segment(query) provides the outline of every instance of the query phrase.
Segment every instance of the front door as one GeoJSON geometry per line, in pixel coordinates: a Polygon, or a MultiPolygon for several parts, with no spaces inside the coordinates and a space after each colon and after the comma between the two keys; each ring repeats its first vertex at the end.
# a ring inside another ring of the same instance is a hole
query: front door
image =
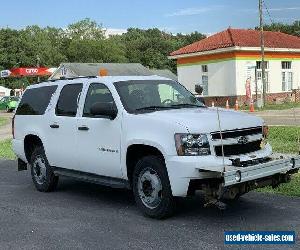
{"type": "Polygon", "coordinates": [[[121,120],[120,113],[113,121],[105,117],[95,117],[91,114],[90,109],[94,103],[108,103],[106,102],[114,103],[113,97],[107,86],[101,83],[92,83],[88,88],[83,109],[82,116],[78,118],[78,157],[81,171],[97,174],[99,175],[119,178],[122,177],[120,162],[120,142],[121,120]]]}

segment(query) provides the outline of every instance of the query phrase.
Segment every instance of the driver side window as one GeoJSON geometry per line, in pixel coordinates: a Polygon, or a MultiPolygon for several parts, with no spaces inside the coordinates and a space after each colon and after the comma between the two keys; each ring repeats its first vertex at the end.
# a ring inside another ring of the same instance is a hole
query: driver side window
{"type": "Polygon", "coordinates": [[[171,86],[166,84],[160,84],[158,88],[159,93],[161,101],[161,103],[164,103],[173,102],[177,103],[184,99],[184,97],[176,90],[171,86]]]}
{"type": "Polygon", "coordinates": [[[101,83],[93,83],[91,84],[90,85],[86,96],[85,103],[83,113],[83,117],[93,117],[93,116],[90,111],[92,106],[96,103],[114,103],[114,100],[112,95],[110,91],[107,86],[101,83]]]}

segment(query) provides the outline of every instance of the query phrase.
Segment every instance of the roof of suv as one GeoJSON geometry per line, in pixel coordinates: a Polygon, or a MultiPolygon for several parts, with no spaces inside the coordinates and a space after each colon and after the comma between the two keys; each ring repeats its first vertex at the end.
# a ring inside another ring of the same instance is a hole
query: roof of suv
{"type": "Polygon", "coordinates": [[[27,89],[35,88],[57,84],[57,85],[64,84],[75,84],[81,82],[79,81],[84,81],[88,83],[95,82],[100,82],[108,84],[111,84],[117,82],[121,82],[133,80],[171,80],[171,79],[154,75],[150,76],[113,76],[93,77],[80,77],[68,79],[52,80],[51,80],[28,86],[27,89]]]}

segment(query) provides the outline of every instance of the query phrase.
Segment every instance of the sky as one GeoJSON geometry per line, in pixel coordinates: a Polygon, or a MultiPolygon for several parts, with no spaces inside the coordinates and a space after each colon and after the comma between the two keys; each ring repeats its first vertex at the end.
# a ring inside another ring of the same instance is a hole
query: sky
{"type": "MultiPolygon", "coordinates": [[[[1,1],[0,8],[0,27],[7,27],[19,29],[23,28],[29,25],[50,26],[65,28],[70,24],[85,18],[89,18],[96,21],[104,27],[110,29],[125,30],[130,27],[145,28],[158,28],[173,33],[189,33],[195,31],[207,34],[212,34],[230,27],[237,28],[252,28],[258,25],[258,0],[172,0],[91,0],[19,0],[7,1],[1,1]]],[[[265,4],[263,8],[267,7],[269,14],[265,11],[264,19],[265,23],[276,22],[292,23],[295,20],[300,20],[300,0],[264,0],[265,4]]]]}

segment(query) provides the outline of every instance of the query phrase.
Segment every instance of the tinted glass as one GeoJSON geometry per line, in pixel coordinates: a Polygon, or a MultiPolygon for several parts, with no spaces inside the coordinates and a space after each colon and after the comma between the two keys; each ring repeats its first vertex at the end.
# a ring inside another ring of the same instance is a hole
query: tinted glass
{"type": "Polygon", "coordinates": [[[57,89],[57,85],[52,85],[54,86],[48,86],[37,88],[27,89],[24,93],[21,100],[19,105],[16,111],[16,115],[43,115],[48,106],[48,105],[53,94],[56,90],[57,89]]]}
{"type": "Polygon", "coordinates": [[[92,117],[91,113],[90,112],[90,108],[96,103],[114,103],[114,100],[110,91],[104,84],[98,83],[92,83],[89,88],[88,91],[86,98],[83,112],[83,116],[88,117],[92,117]]]}
{"type": "Polygon", "coordinates": [[[61,116],[69,116],[73,117],[76,116],[79,98],[82,90],[82,84],[71,84],[63,87],[61,91],[59,99],[56,108],[56,115],[61,116]]]}

